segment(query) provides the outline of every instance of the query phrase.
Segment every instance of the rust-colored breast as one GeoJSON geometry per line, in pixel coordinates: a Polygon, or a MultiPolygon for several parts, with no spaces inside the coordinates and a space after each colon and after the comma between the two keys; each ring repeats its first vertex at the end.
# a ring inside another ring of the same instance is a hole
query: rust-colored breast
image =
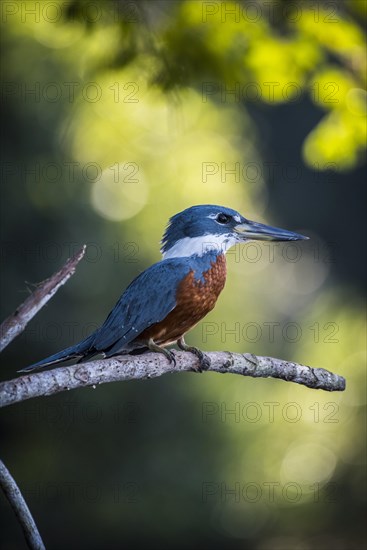
{"type": "Polygon", "coordinates": [[[177,306],[162,321],[151,326],[138,336],[139,341],[148,341],[151,337],[157,344],[165,345],[176,341],[195,325],[214,308],[217,299],[225,284],[226,276],[226,261],[224,255],[219,255],[208,270],[204,272],[201,280],[196,279],[193,270],[185,277],[179,285],[177,291],[177,306]]]}

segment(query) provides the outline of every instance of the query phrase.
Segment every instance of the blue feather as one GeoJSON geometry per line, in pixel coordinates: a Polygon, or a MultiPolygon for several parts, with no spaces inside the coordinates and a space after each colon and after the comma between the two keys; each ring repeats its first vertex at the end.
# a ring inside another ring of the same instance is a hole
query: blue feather
{"type": "Polygon", "coordinates": [[[126,289],[100,328],[80,343],[70,347],[29,366],[19,372],[27,372],[56,363],[82,357],[88,358],[103,351],[107,357],[122,351],[128,351],[136,348],[133,342],[141,332],[155,323],[162,321],[176,306],[176,296],[177,288],[182,280],[190,271],[194,269],[196,279],[201,281],[203,272],[210,268],[211,262],[216,260],[213,251],[201,257],[191,258],[173,258],[164,260],[153,265],[138,276],[126,289]]]}

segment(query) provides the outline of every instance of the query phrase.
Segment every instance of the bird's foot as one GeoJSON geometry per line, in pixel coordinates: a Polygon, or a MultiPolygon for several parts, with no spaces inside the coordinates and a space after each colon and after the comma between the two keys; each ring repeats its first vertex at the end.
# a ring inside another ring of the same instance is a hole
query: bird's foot
{"type": "Polygon", "coordinates": [[[150,339],[148,343],[148,348],[152,351],[163,354],[167,358],[170,363],[173,363],[174,366],[176,366],[176,359],[173,351],[169,350],[166,349],[156,344],[153,340],[154,339],[150,339]]]}
{"type": "Polygon", "coordinates": [[[182,336],[177,342],[178,347],[183,350],[190,352],[196,356],[199,360],[199,365],[194,366],[192,369],[193,371],[201,373],[203,370],[207,370],[210,366],[211,362],[209,357],[198,348],[191,346],[187,345],[182,336]]]}
{"type": "Polygon", "coordinates": [[[170,363],[174,363],[173,364],[176,368],[176,358],[174,352],[175,351],[169,350],[162,348],[162,350],[161,352],[166,356],[170,363]]]}

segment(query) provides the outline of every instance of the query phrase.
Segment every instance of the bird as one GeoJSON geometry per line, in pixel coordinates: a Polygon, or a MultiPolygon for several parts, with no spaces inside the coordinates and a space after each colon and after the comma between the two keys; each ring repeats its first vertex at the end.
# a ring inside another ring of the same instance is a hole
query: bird
{"type": "Polygon", "coordinates": [[[171,362],[176,363],[174,352],[166,347],[176,343],[180,349],[194,354],[198,358],[196,370],[201,371],[211,366],[207,355],[198,348],[185,343],[185,334],[198,324],[214,307],[226,281],[226,252],[234,245],[252,240],[275,241],[295,241],[309,238],[300,234],[249,220],[231,208],[209,204],[191,206],[170,218],[161,242],[162,259],[138,275],[124,291],[102,325],[82,341],[23,369],[19,372],[27,372],[73,359],[81,363],[101,353],[106,358],[122,354],[139,354],[149,350],[162,354],[171,362]]]}

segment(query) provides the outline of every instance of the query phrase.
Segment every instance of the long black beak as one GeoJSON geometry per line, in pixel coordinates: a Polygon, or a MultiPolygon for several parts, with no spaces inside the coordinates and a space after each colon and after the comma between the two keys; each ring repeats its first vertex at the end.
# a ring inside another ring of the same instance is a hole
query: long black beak
{"type": "Polygon", "coordinates": [[[248,220],[234,227],[235,231],[241,239],[248,240],[280,241],[308,240],[309,237],[293,232],[282,229],[269,226],[248,220]]]}

